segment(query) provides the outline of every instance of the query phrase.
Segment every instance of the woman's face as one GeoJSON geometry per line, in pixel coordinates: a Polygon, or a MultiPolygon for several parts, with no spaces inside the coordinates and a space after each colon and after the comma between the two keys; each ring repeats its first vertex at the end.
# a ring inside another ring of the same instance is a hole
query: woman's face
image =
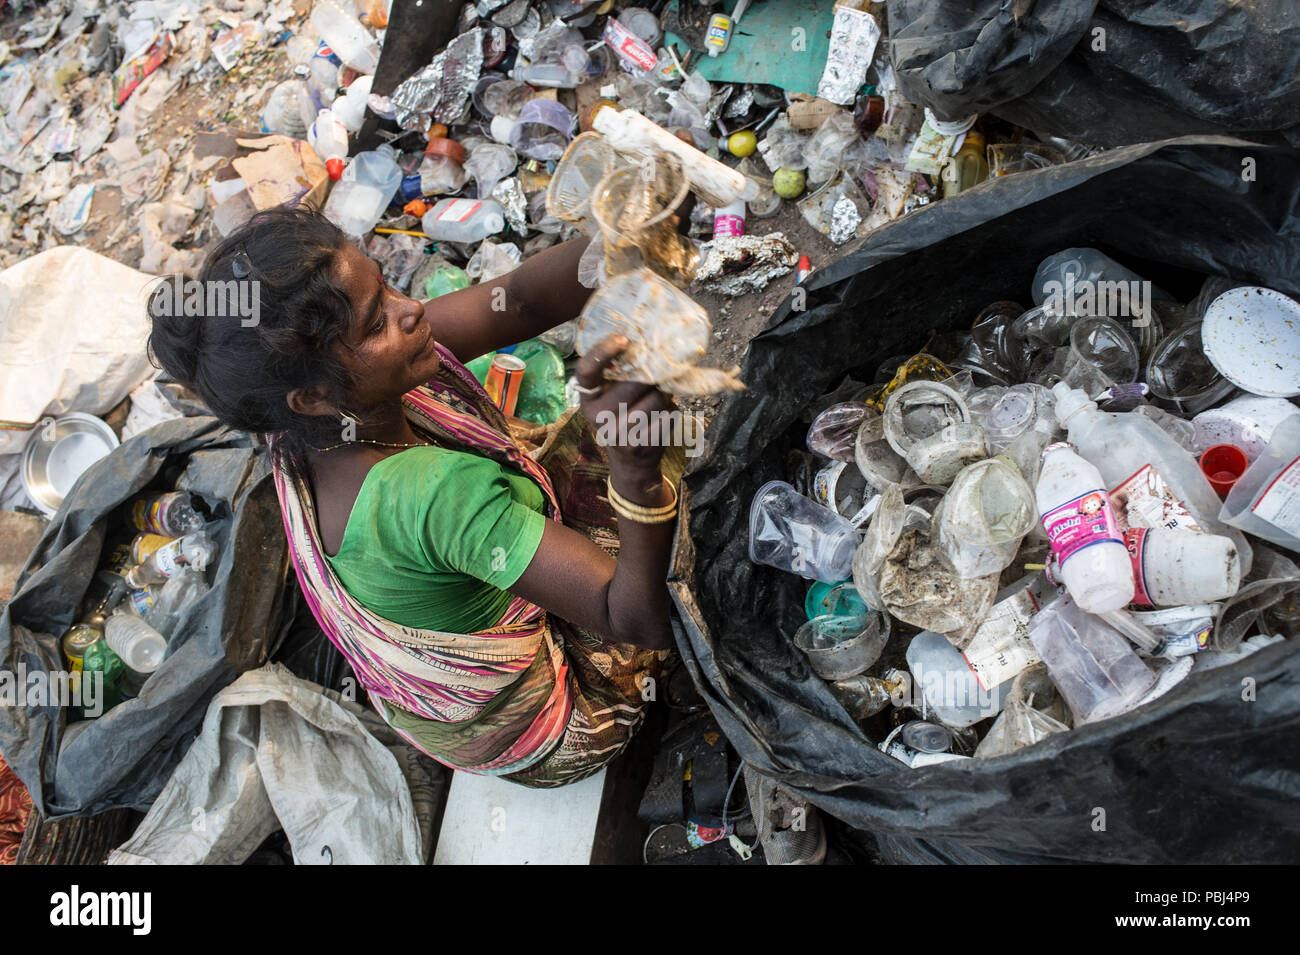
{"type": "Polygon", "coordinates": [[[384,283],[379,265],[349,243],[335,261],[333,281],[349,297],[353,322],[342,337],[351,348],[337,348],[337,355],[353,375],[352,399],[357,407],[371,408],[390,401],[432,378],[440,366],[431,328],[425,317],[423,305],[384,283]]]}

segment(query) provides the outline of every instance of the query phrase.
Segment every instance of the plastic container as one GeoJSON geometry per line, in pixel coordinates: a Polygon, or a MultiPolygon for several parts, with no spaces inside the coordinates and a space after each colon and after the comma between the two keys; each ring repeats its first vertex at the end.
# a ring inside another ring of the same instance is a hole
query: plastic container
{"type": "Polygon", "coordinates": [[[105,639],[108,645],[122,660],[126,666],[138,673],[147,674],[156,670],[162,661],[167,649],[166,639],[149,623],[138,617],[123,613],[114,613],[107,621],[105,627],[105,639]]]}
{"type": "Polygon", "coordinates": [[[1202,343],[1201,326],[1194,324],[1173,329],[1155,346],[1147,365],[1145,380],[1154,396],[1170,405],[1186,416],[1194,415],[1218,403],[1234,391],[1232,383],[1222,376],[1206,356],[1202,343]]]}
{"type": "Polygon", "coordinates": [[[883,417],[884,436],[894,450],[903,457],[924,483],[940,485],[949,484],[965,466],[986,456],[983,429],[970,423],[969,410],[963,398],[950,387],[935,382],[913,381],[897,389],[886,402],[883,417]]]}
{"type": "Polygon", "coordinates": [[[1060,564],[1060,578],[1079,606],[1092,614],[1121,609],[1133,599],[1134,581],[1132,566],[1101,475],[1096,467],[1075,452],[1069,444],[1057,443],[1046,448],[1036,490],[1038,512],[1053,552],[1060,564]]]}
{"type": "Polygon", "coordinates": [[[354,15],[332,0],[317,0],[312,9],[309,22],[342,63],[362,73],[373,74],[378,64],[380,50],[376,40],[354,15]]]}
{"type": "Polygon", "coordinates": [[[427,196],[455,192],[463,187],[468,177],[463,165],[466,158],[465,150],[459,142],[444,137],[430,140],[417,172],[419,177],[421,194],[427,196]]]}
{"type": "Polygon", "coordinates": [[[963,655],[944,636],[924,630],[912,638],[906,653],[906,660],[913,679],[913,697],[919,689],[925,708],[925,716],[951,728],[960,729],[996,715],[1001,711],[1012,686],[1014,677],[989,690],[983,689],[963,655]]]}
{"type": "Polygon", "coordinates": [[[518,157],[511,147],[497,143],[483,143],[470,150],[469,156],[464,163],[464,170],[475,180],[478,196],[483,197],[490,196],[497,183],[511,173],[519,163],[518,157]]]}
{"type": "Polygon", "coordinates": [[[1133,603],[1142,606],[1168,607],[1224,600],[1236,594],[1241,584],[1240,560],[1233,542],[1227,537],[1206,534],[1179,528],[1131,528],[1123,535],[1132,561],[1135,583],[1133,603]]]}
{"type": "Polygon", "coordinates": [[[126,575],[127,585],[133,589],[164,582],[176,574],[184,567],[190,567],[200,571],[207,567],[215,553],[215,546],[205,531],[200,531],[186,535],[156,550],[143,562],[134,566],[126,575]]]}
{"type": "Polygon", "coordinates": [[[183,491],[175,491],[136,500],[132,505],[132,523],[137,530],[173,537],[178,537],[202,529],[205,522],[194,508],[189,494],[183,491]]]}
{"type": "Polygon", "coordinates": [[[306,138],[308,142],[324,162],[331,179],[337,182],[341,178],[348,153],[348,130],[329,108],[320,110],[307,132],[306,138]]]}
{"type": "Polygon", "coordinates": [[[676,214],[689,193],[691,185],[677,156],[664,154],[636,165],[617,168],[598,183],[592,193],[591,211],[602,237],[607,274],[614,276],[646,266],[666,280],[680,286],[689,285],[698,270],[699,252],[692,241],[678,232],[676,214]]]}
{"type": "Polygon", "coordinates": [[[652,47],[625,24],[615,17],[609,16],[602,38],[627,68],[635,71],[648,72],[654,69],[657,62],[657,58],[652,47]]]}
{"type": "Polygon", "coordinates": [[[814,671],[825,680],[845,680],[862,673],[876,663],[889,639],[891,628],[889,615],[876,612],[872,612],[861,616],[843,616],[825,615],[816,617],[801,626],[793,639],[794,645],[805,653],[814,671]]]}
{"type": "Polygon", "coordinates": [[[498,233],[505,227],[504,213],[500,205],[491,199],[446,198],[440,201],[422,217],[421,226],[426,235],[435,240],[463,243],[479,242],[488,236],[498,233]]]}
{"type": "Polygon", "coordinates": [[[749,555],[752,562],[769,565],[807,578],[831,582],[842,581],[851,575],[854,553],[858,545],[858,532],[848,520],[802,496],[785,482],[771,481],[760,488],[751,505],[749,555]]]}
{"type": "Polygon", "coordinates": [[[1225,498],[1237,481],[1249,466],[1250,460],[1243,450],[1231,444],[1217,444],[1208,448],[1200,455],[1199,462],[1201,469],[1220,498],[1225,498]]]}
{"type": "Polygon", "coordinates": [[[819,413],[810,427],[806,441],[809,450],[830,459],[852,464],[855,459],[855,446],[858,434],[865,419],[878,416],[874,410],[859,402],[843,402],[831,406],[819,413]]]}
{"type": "Polygon", "coordinates": [[[986,155],[986,141],[982,135],[974,131],[968,131],[962,145],[944,166],[941,172],[942,191],[945,198],[967,191],[988,178],[989,170],[986,155]]]}
{"type": "Polygon", "coordinates": [[[1206,359],[1228,380],[1245,391],[1261,396],[1286,398],[1300,395],[1300,303],[1272,289],[1248,286],[1230,289],[1216,297],[1206,309],[1201,330],[1206,359]]]}
{"type": "Polygon", "coordinates": [[[347,88],[344,95],[336,99],[332,105],[335,115],[352,134],[359,131],[365,120],[368,99],[373,85],[373,75],[363,75],[357,77],[347,88]]]}
{"type": "Polygon", "coordinates": [[[861,598],[851,580],[834,583],[818,581],[811,584],[805,598],[804,608],[806,617],[811,620],[819,616],[864,616],[872,609],[861,598]]]}
{"type": "Polygon", "coordinates": [[[1035,306],[1041,306],[1049,299],[1054,299],[1067,315],[1145,318],[1145,310],[1132,309],[1135,289],[1150,289],[1150,296],[1140,290],[1141,301],[1146,303],[1156,298],[1168,300],[1170,296],[1134,272],[1094,248],[1079,247],[1066,249],[1047,257],[1039,264],[1032,281],[1032,296],[1035,306]],[[1112,314],[1106,306],[1109,297],[1098,284],[1103,283],[1124,283],[1128,290],[1129,313],[1112,314]]]}
{"type": "Polygon", "coordinates": [[[1029,625],[1031,642],[1046,665],[1053,681],[1073,714],[1075,726],[1116,716],[1135,707],[1155,684],[1156,676],[1138,657],[1122,635],[1099,617],[1083,612],[1069,596],[1063,596],[1031,618],[1029,625]]]}
{"type": "Polygon", "coordinates": [[[554,100],[539,97],[525,103],[510,133],[510,144],[518,154],[542,161],[552,161],[560,159],[567,149],[574,124],[574,115],[566,107],[554,100]]]}
{"type": "Polygon", "coordinates": [[[594,235],[597,230],[591,217],[590,200],[595,186],[616,167],[615,153],[601,135],[593,132],[583,132],[572,141],[557,165],[548,185],[546,196],[546,208],[549,215],[564,222],[576,223],[587,235],[594,235]]]}
{"type": "Polygon", "coordinates": [[[952,741],[951,734],[944,727],[927,721],[913,720],[903,725],[900,732],[900,738],[905,746],[923,753],[938,753],[947,752],[951,749],[952,741]]]}
{"type": "Polygon", "coordinates": [[[359,153],[345,169],[338,183],[333,187],[324,210],[325,216],[351,237],[360,237],[369,232],[384,214],[401,184],[402,171],[396,162],[392,146],[384,145],[372,151],[359,153]]]}
{"type": "Polygon", "coordinates": [[[1243,535],[1219,520],[1220,500],[1201,470],[1196,458],[1149,418],[1131,412],[1114,414],[1103,413],[1081,392],[1058,385],[1052,390],[1056,401],[1056,416],[1062,427],[1067,428],[1070,443],[1099,470],[1107,488],[1115,488],[1149,464],[1158,473],[1203,531],[1232,537],[1241,558],[1243,576],[1249,573],[1252,560],[1251,548],[1243,535]]]}
{"type": "Polygon", "coordinates": [[[177,574],[163,584],[148,615],[148,624],[169,641],[175,636],[180,620],[210,589],[202,573],[195,569],[183,568],[177,574]]]}
{"type": "Polygon", "coordinates": [[[1193,445],[1199,452],[1218,444],[1229,444],[1240,448],[1252,462],[1263,451],[1277,426],[1286,419],[1300,417],[1300,409],[1286,399],[1242,395],[1217,408],[1201,412],[1193,419],[1194,430],[1193,445]]]}
{"type": "Polygon", "coordinates": [[[1223,503],[1221,517],[1227,523],[1294,552],[1300,552],[1300,417],[1290,417],[1278,424],[1264,450],[1237,482],[1223,503]]]}

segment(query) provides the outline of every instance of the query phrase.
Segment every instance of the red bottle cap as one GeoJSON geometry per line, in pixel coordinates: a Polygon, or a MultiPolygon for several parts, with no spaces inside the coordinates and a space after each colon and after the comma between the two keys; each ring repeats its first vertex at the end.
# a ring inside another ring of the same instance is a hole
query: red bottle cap
{"type": "Polygon", "coordinates": [[[325,165],[331,181],[338,181],[341,177],[344,167],[344,161],[339,158],[327,159],[325,165]]]}

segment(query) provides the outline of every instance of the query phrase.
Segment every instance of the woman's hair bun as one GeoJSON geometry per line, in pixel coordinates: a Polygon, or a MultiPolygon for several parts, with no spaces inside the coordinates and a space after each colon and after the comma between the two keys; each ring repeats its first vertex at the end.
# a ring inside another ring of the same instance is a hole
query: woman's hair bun
{"type": "Polygon", "coordinates": [[[203,320],[201,316],[187,315],[184,309],[168,307],[171,296],[170,280],[158,285],[149,298],[149,314],[152,321],[152,330],[148,340],[148,350],[152,362],[177,381],[191,387],[196,379],[200,354],[203,320]]]}

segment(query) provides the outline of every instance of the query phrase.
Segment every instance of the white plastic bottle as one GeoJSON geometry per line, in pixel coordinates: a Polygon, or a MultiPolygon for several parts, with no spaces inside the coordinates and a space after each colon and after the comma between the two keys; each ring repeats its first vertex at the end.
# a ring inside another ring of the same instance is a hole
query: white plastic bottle
{"type": "Polygon", "coordinates": [[[1172,607],[1223,600],[1235,595],[1241,584],[1240,563],[1235,545],[1229,538],[1176,528],[1159,527],[1155,528],[1131,528],[1124,534],[1133,564],[1135,579],[1134,603],[1145,606],[1172,607]]]}
{"type": "Polygon", "coordinates": [[[337,99],[332,106],[335,116],[346,128],[349,132],[358,132],[363,124],[365,118],[367,103],[373,83],[373,76],[363,75],[357,77],[346,89],[345,94],[337,99]]]}
{"type": "Polygon", "coordinates": [[[465,243],[477,242],[502,230],[505,224],[503,210],[497,202],[491,200],[457,198],[441,200],[422,217],[422,229],[433,240],[465,243]]]}
{"type": "Polygon", "coordinates": [[[1099,411],[1096,404],[1083,392],[1058,382],[1053,388],[1056,418],[1060,426],[1067,429],[1069,443],[1100,472],[1105,489],[1114,489],[1149,464],[1160,476],[1204,532],[1229,537],[1236,546],[1240,559],[1242,577],[1248,575],[1252,561],[1252,551],[1243,534],[1219,520],[1221,501],[1200,468],[1197,459],[1151,419],[1131,412],[1114,414],[1099,411]]]}
{"type": "Polygon", "coordinates": [[[1075,452],[1071,445],[1063,442],[1050,445],[1044,451],[1043,462],[1036,489],[1037,504],[1043,526],[1060,566],[1060,578],[1079,607],[1089,613],[1099,614],[1120,609],[1133,599],[1135,588],[1132,564],[1114,515],[1102,477],[1097,468],[1075,452]]]}
{"type": "Polygon", "coordinates": [[[348,152],[348,130],[329,108],[320,110],[307,133],[307,141],[325,163],[331,179],[337,182],[341,177],[348,152]]]}
{"type": "Polygon", "coordinates": [[[317,0],[311,12],[310,19],[311,24],[344,64],[366,74],[374,74],[379,58],[379,46],[375,39],[353,14],[339,5],[335,0],[317,0]]]}

